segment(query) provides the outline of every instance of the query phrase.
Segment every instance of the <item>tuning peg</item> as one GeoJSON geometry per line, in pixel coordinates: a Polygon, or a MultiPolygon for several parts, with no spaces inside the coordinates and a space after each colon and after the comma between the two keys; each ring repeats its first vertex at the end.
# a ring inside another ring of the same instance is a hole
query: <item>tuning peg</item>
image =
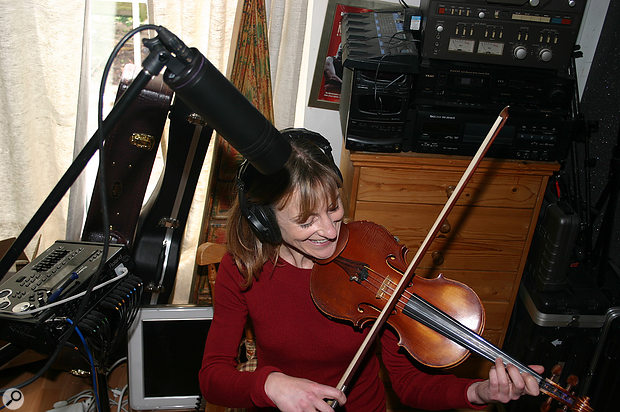
{"type": "MultiPolygon", "coordinates": [[[[558,364],[556,364],[551,370],[551,375],[550,380],[556,383],[559,381],[560,376],[562,372],[562,365],[558,364]]],[[[540,408],[540,412],[549,412],[551,408],[551,405],[553,401],[553,398],[549,396],[541,405],[540,408]]]]}
{"type": "Polygon", "coordinates": [[[557,364],[552,368],[551,373],[552,373],[551,380],[555,382],[557,382],[558,381],[563,369],[562,365],[558,364],[557,364]]]}
{"type": "MultiPolygon", "coordinates": [[[[577,386],[579,382],[579,378],[575,375],[572,374],[567,377],[566,382],[567,384],[565,390],[573,395],[574,393],[573,389],[577,386]]],[[[561,408],[557,408],[556,412],[564,412],[568,411],[568,407],[569,406],[565,405],[561,408]]]]}
{"type": "Polygon", "coordinates": [[[572,375],[572,374],[567,377],[567,385],[566,390],[569,391],[577,386],[579,382],[579,378],[575,375],[572,375]]]}

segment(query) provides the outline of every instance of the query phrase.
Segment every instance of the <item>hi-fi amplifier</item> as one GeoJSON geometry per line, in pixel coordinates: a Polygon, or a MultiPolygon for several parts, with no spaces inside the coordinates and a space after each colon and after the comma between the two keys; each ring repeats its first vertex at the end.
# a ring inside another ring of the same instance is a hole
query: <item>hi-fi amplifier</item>
{"type": "MultiPolygon", "coordinates": [[[[441,109],[421,107],[417,109],[413,136],[412,151],[422,153],[448,154],[470,156],[475,154],[497,116],[496,114],[486,114],[470,110],[441,109]]],[[[525,115],[518,113],[511,113],[509,109],[508,120],[489,149],[487,157],[543,161],[558,161],[566,158],[573,136],[573,122],[565,118],[525,115]]]]}
{"type": "Polygon", "coordinates": [[[422,58],[426,58],[544,69],[563,70],[569,66],[587,0],[521,0],[466,0],[429,0],[423,32],[422,58]]]}

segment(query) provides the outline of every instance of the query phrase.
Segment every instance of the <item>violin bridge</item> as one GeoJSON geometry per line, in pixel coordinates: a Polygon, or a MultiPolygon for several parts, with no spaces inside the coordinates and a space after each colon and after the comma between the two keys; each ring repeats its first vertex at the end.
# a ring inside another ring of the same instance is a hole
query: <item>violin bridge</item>
{"type": "Polygon", "coordinates": [[[376,299],[383,299],[385,295],[388,295],[389,291],[388,286],[389,288],[390,282],[391,284],[389,277],[386,277],[383,281],[381,285],[378,289],[376,295],[376,299]]]}

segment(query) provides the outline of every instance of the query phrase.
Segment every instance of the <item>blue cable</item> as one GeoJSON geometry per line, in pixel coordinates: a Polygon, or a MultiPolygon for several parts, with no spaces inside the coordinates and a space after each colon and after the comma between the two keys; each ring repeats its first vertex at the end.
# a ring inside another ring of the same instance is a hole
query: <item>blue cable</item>
{"type": "Polygon", "coordinates": [[[73,326],[76,332],[80,338],[83,344],[85,350],[88,356],[91,367],[91,371],[93,383],[93,389],[95,397],[97,409],[99,411],[101,411],[100,403],[98,395],[98,391],[97,384],[95,367],[93,358],[87,343],[83,335],[78,327],[71,319],[67,318],[66,321],[73,326]]]}

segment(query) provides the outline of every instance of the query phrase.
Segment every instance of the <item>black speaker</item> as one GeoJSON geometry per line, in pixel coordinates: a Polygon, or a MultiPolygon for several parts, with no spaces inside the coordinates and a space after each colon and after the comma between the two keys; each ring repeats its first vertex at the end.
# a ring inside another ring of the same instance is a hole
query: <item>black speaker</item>
{"type": "Polygon", "coordinates": [[[525,271],[532,279],[538,289],[546,291],[551,290],[559,290],[565,287],[567,283],[567,273],[570,263],[571,254],[574,248],[580,222],[579,216],[563,203],[555,202],[553,203],[545,204],[541,212],[525,267],[525,271]]]}
{"type": "MultiPolygon", "coordinates": [[[[583,148],[584,165],[578,164],[576,176],[586,176],[589,172],[589,181],[582,181],[582,193],[589,191],[594,202],[600,200],[612,174],[620,175],[620,165],[618,161],[618,149],[620,145],[620,78],[617,74],[620,70],[620,15],[620,2],[610,0],[605,19],[583,92],[581,106],[584,117],[588,120],[597,122],[597,129],[593,135],[588,148],[583,148]]],[[[620,204],[612,205],[606,206],[615,208],[615,218],[613,222],[608,222],[610,228],[599,228],[601,220],[594,222],[593,233],[597,238],[600,230],[609,232],[604,240],[607,244],[605,249],[610,252],[608,256],[616,265],[620,266],[620,256],[617,252],[620,248],[620,204]]]]}

